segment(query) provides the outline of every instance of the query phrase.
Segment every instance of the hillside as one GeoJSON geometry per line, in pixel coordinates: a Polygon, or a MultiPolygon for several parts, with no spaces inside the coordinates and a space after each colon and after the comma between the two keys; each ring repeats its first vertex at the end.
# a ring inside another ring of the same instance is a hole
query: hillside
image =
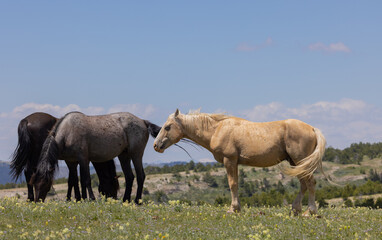
{"type": "MultiPolygon", "coordinates": [[[[144,201],[152,200],[158,202],[167,201],[172,199],[176,200],[180,199],[189,201],[202,202],[213,204],[220,198],[226,203],[230,198],[229,188],[227,183],[225,169],[219,165],[210,165],[204,169],[195,168],[195,170],[158,174],[150,174],[149,168],[146,168],[147,175],[144,187],[144,201]],[[204,171],[209,168],[208,172],[204,171]]],[[[275,189],[280,189],[277,191],[285,191],[290,194],[286,197],[294,198],[299,186],[297,179],[283,175],[278,167],[264,168],[241,167],[240,174],[244,176],[239,184],[239,189],[242,201],[256,193],[257,194],[275,189]]],[[[351,184],[360,185],[365,184],[371,169],[376,171],[382,173],[382,159],[369,159],[365,157],[363,161],[358,164],[343,164],[328,162],[323,162],[324,171],[330,176],[332,180],[342,185],[351,184]]],[[[12,189],[0,190],[0,197],[9,196],[18,196],[23,199],[26,199],[26,188],[18,188],[12,189]]],[[[57,194],[48,198],[56,199],[64,199],[66,192],[66,183],[62,184],[55,184],[54,188],[57,194]]],[[[317,189],[330,188],[331,186],[321,173],[316,173],[317,185],[317,189]]],[[[180,169],[182,165],[175,165],[172,169],[165,167],[159,168],[171,171],[174,169],[180,169]]],[[[124,187],[124,177],[119,177],[120,185],[124,187]]],[[[122,188],[119,193],[121,199],[125,190],[122,188]]],[[[136,182],[134,182],[133,189],[133,195],[136,190],[136,182]]],[[[94,192],[97,193],[96,184],[93,184],[94,192]]],[[[343,203],[337,200],[336,203],[343,203]]]]}
{"type": "Polygon", "coordinates": [[[9,162],[1,161],[0,162],[0,184],[4,184],[10,182],[12,182],[12,179],[10,175],[9,174],[9,162]]]}

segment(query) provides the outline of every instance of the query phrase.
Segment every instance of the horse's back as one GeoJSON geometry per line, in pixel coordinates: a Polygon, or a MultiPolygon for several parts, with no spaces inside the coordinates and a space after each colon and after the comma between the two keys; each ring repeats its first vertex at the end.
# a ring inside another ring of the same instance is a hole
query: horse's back
{"type": "Polygon", "coordinates": [[[49,114],[41,112],[36,112],[29,115],[23,119],[23,120],[27,121],[27,128],[35,144],[41,145],[40,149],[42,145],[49,132],[56,122],[57,120],[58,119],[49,114]]]}
{"type": "Polygon", "coordinates": [[[127,150],[138,141],[141,143],[141,139],[146,139],[147,143],[147,129],[143,121],[132,114],[128,113],[116,113],[104,115],[90,116],[77,112],[68,115],[62,122],[56,138],[58,142],[65,140],[66,154],[71,155],[73,154],[70,152],[76,152],[83,148],[87,149],[90,158],[94,161],[103,161],[106,159],[111,159],[117,156],[125,150],[127,150]]]}

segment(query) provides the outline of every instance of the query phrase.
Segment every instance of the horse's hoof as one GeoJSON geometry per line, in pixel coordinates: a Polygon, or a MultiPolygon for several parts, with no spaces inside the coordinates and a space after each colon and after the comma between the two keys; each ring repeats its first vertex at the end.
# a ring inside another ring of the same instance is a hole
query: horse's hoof
{"type": "Polygon", "coordinates": [[[299,216],[301,212],[300,211],[292,210],[289,212],[289,216],[291,216],[295,217],[299,216]]]}
{"type": "Polygon", "coordinates": [[[235,209],[231,208],[226,212],[229,214],[239,213],[240,211],[240,209],[235,209]]]}

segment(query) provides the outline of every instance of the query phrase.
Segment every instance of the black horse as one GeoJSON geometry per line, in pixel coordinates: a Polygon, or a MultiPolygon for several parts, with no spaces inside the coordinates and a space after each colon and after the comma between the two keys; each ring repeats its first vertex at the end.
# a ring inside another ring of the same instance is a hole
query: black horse
{"type": "MultiPolygon", "coordinates": [[[[36,170],[36,169],[43,144],[52,128],[58,119],[48,114],[40,112],[36,112],[26,117],[20,121],[18,128],[18,144],[12,156],[11,169],[11,174],[16,181],[24,171],[28,189],[28,200],[34,201],[33,187],[30,183],[31,177],[36,170]]],[[[117,194],[119,187],[118,179],[117,179],[114,161],[112,160],[102,163],[93,163],[100,181],[99,187],[99,191],[107,197],[117,198],[117,194]]],[[[80,200],[81,196],[78,184],[78,176],[77,169],[78,163],[66,161],[69,171],[67,200],[71,199],[72,188],[74,188],[75,196],[76,200],[80,200]]],[[[86,199],[87,197],[85,184],[81,184],[82,188],[82,198],[86,199]]],[[[81,183],[84,181],[82,176],[81,178],[81,183]]]]}

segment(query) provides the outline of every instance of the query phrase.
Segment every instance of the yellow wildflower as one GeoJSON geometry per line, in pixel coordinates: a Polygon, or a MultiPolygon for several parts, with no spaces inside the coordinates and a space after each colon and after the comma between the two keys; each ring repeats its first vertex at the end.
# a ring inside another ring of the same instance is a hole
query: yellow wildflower
{"type": "Polygon", "coordinates": [[[62,231],[63,234],[69,233],[69,229],[68,228],[64,228],[62,231]]]}

